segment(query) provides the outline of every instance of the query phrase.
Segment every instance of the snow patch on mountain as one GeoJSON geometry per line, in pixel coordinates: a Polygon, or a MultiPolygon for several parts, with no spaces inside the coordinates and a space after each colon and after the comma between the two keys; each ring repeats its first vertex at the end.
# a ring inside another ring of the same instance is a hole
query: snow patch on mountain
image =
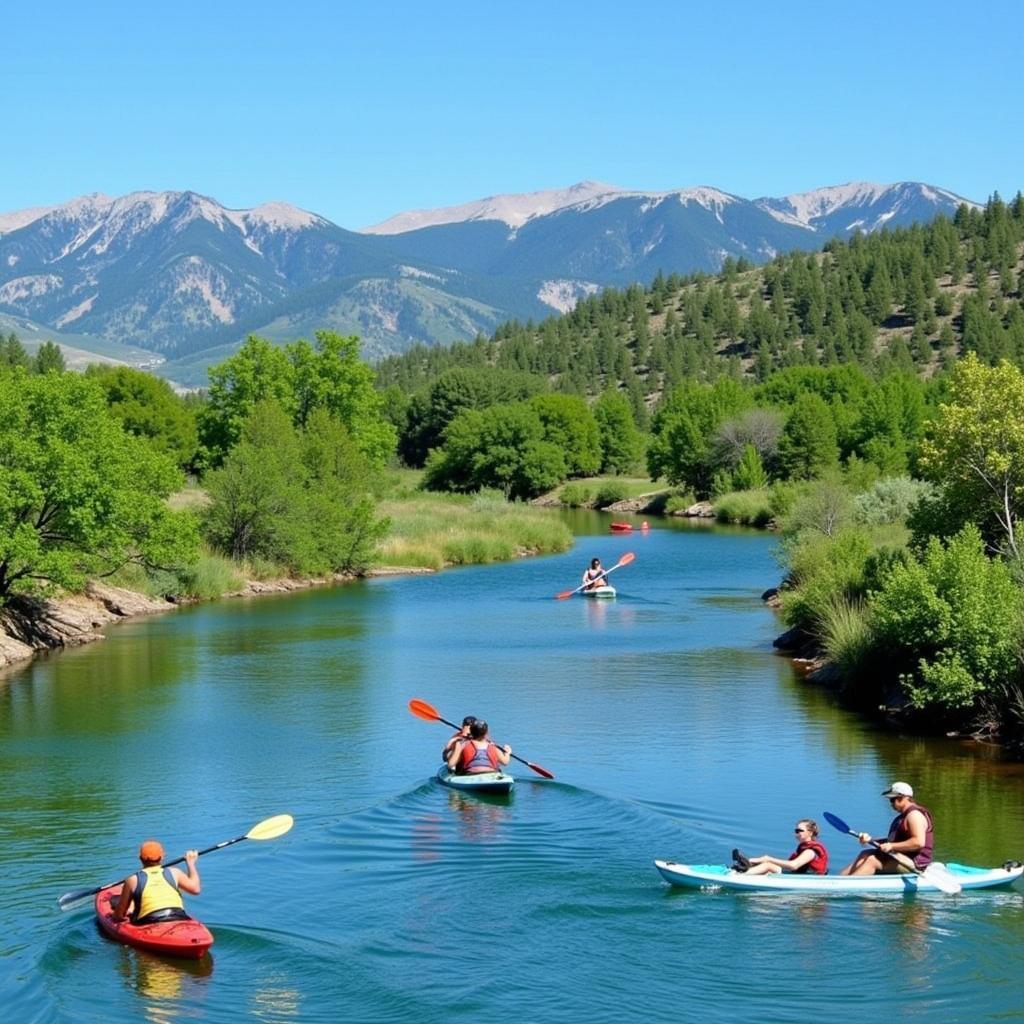
{"type": "Polygon", "coordinates": [[[218,292],[224,292],[224,285],[218,274],[203,261],[197,257],[190,257],[187,261],[189,269],[180,276],[175,288],[175,293],[197,293],[206,304],[212,316],[223,324],[233,323],[235,319],[234,312],[230,304],[226,302],[218,292]]]}
{"type": "Polygon", "coordinates": [[[444,279],[442,276],[416,267],[401,264],[398,268],[399,273],[404,277],[411,278],[424,278],[444,283],[444,279]]]}
{"type": "Polygon", "coordinates": [[[54,207],[42,206],[6,213],[0,213],[0,236],[25,226],[39,219],[52,211],[54,207]]]}
{"type": "Polygon", "coordinates": [[[84,315],[91,310],[96,299],[99,293],[95,293],[54,320],[54,325],[59,328],[63,327],[84,315]]]}
{"type": "Polygon", "coordinates": [[[580,298],[594,294],[599,290],[599,286],[591,282],[571,280],[549,280],[543,282],[537,293],[537,298],[543,303],[561,313],[566,313],[574,309],[580,298]]]}
{"type": "Polygon", "coordinates": [[[0,286],[0,304],[13,305],[19,301],[28,298],[36,298],[58,289],[62,286],[62,279],[59,275],[48,274],[46,275],[31,275],[13,279],[0,286]]]}

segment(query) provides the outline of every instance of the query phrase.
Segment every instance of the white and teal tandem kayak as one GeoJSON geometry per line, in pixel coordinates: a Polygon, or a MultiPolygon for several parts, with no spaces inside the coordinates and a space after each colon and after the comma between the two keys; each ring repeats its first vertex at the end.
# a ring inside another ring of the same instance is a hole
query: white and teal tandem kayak
{"type": "MultiPolygon", "coordinates": [[[[943,891],[923,874],[856,876],[797,874],[749,875],[721,865],[690,865],[656,859],[654,864],[665,880],[674,886],[694,888],[719,888],[765,892],[801,892],[847,894],[890,892],[906,893],[943,891]]],[[[1024,867],[1016,862],[1008,862],[1005,866],[991,869],[946,863],[945,868],[964,890],[985,889],[1009,886],[1022,876],[1024,867]]]]}
{"type": "Polygon", "coordinates": [[[604,585],[591,589],[582,591],[584,596],[594,598],[614,598],[617,593],[616,589],[609,585],[604,585]]]}
{"type": "Polygon", "coordinates": [[[515,781],[514,777],[501,771],[495,771],[467,774],[459,774],[451,771],[446,765],[442,765],[437,772],[437,778],[440,783],[451,788],[469,792],[496,794],[506,794],[510,792],[515,781]]]}

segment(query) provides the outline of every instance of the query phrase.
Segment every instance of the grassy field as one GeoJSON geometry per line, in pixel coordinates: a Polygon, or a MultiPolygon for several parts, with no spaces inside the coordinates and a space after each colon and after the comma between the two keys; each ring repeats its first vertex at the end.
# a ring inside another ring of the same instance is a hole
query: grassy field
{"type": "Polygon", "coordinates": [[[377,565],[389,567],[421,567],[440,569],[447,565],[479,564],[510,560],[521,555],[565,551],[572,545],[572,533],[554,512],[507,501],[495,491],[473,495],[453,495],[409,491],[386,499],[379,505],[379,512],[391,518],[391,530],[377,548],[377,565]]]}

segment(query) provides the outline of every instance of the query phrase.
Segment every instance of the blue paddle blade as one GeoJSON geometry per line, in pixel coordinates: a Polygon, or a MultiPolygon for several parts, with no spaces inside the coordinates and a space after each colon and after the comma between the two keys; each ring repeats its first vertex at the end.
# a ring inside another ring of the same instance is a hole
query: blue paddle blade
{"type": "Polygon", "coordinates": [[[853,831],[847,823],[836,815],[826,811],[823,814],[826,821],[835,828],[841,832],[849,834],[853,831]]]}

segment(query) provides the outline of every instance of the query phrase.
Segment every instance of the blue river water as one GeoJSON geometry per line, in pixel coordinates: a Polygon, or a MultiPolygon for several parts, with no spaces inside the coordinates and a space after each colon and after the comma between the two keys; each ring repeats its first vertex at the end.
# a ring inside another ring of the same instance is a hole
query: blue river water
{"type": "Polygon", "coordinates": [[[780,577],[772,535],[658,523],[648,534],[608,535],[603,517],[578,514],[576,548],[565,555],[195,607],[114,627],[104,642],[40,659],[0,681],[0,752],[2,836],[0,1006],[10,1022],[474,1022],[499,1016],[519,1022],[783,1022],[846,1017],[952,1022],[1024,1020],[1024,893],[1020,889],[957,896],[811,897],[672,890],[656,874],[653,859],[725,864],[731,849],[789,854],[796,818],[817,818],[837,870],[859,847],[821,821],[827,808],[860,828],[884,832],[890,812],[880,793],[895,778],[910,781],[936,816],[938,858],[992,866],[1024,855],[1024,770],[975,745],[881,733],[799,678],[770,645],[781,626],[758,596],[780,577]],[[263,818],[283,811],[295,816],[292,832],[267,843],[244,842],[200,860],[204,892],[187,903],[216,936],[211,956],[193,965],[162,959],[104,940],[88,907],[62,915],[55,898],[66,890],[113,881],[133,870],[139,840],[157,836],[172,856],[242,834],[263,818]],[[509,799],[465,796],[432,779],[448,729],[413,717],[406,708],[412,696],[429,701],[446,717],[485,716],[496,739],[557,775],[548,782],[513,762],[517,785],[509,799]],[[628,549],[637,560],[615,573],[616,600],[552,599],[575,584],[591,556],[611,565],[628,549]]]}

